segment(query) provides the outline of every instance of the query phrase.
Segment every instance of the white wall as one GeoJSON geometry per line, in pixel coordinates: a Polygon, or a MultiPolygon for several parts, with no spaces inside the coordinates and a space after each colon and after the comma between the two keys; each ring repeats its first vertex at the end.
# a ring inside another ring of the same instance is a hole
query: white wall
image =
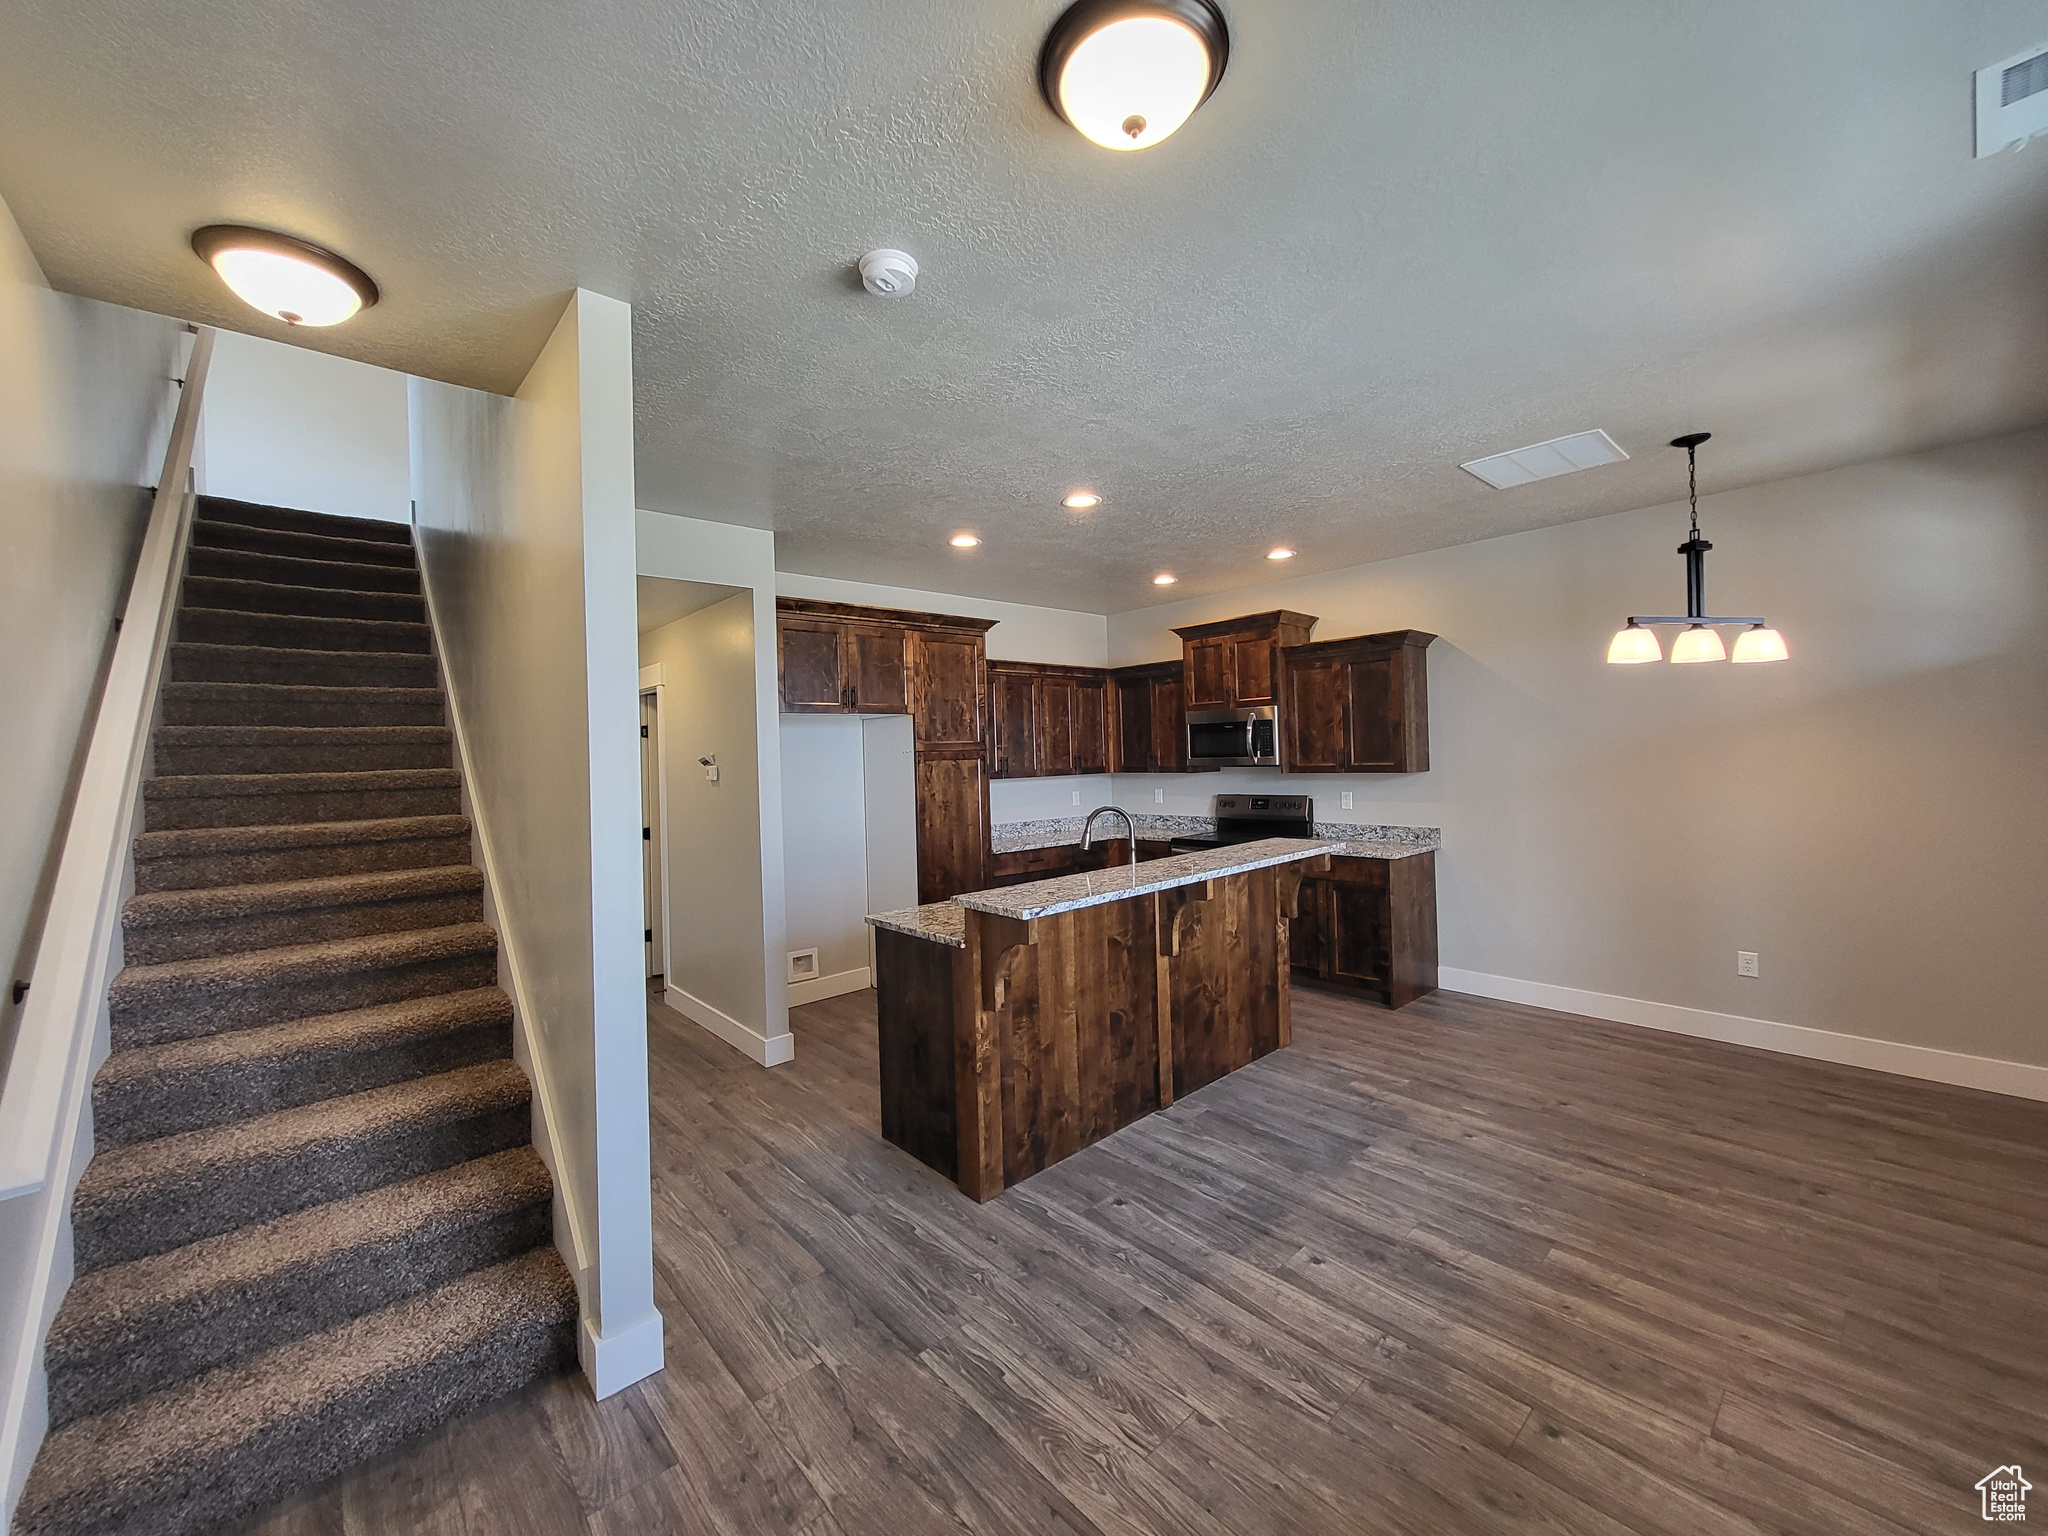
{"type": "MultiPolygon", "coordinates": [[[[887,912],[918,905],[916,842],[914,727],[907,716],[875,716],[862,718],[863,813],[866,851],[866,912],[887,912]]],[[[872,966],[873,930],[866,929],[866,949],[872,966]]]]}
{"type": "MultiPolygon", "coordinates": [[[[0,956],[0,1063],[13,1064],[21,1015],[9,982],[57,983],[32,976],[84,755],[111,657],[114,618],[125,601],[140,545],[175,403],[185,330],[174,320],[53,293],[5,204],[0,202],[0,721],[0,956]]],[[[61,1215],[92,1152],[88,1114],[66,1145],[33,1148],[48,1163],[9,1165],[0,1215],[0,1522],[11,1523],[11,1512],[48,1422],[41,1353],[50,1318],[70,1279],[69,1227],[61,1215]]],[[[70,1060],[73,1037],[35,1041],[42,1059],[70,1060]]],[[[39,1019],[72,1024],[70,1008],[39,1019]]],[[[31,1072],[9,1103],[41,1080],[31,1072]]],[[[102,1023],[94,1059],[106,1050],[102,1023]]]]}
{"type": "MultiPolygon", "coordinates": [[[[1313,794],[1324,817],[1440,826],[1442,961],[1462,973],[1530,982],[2015,1062],[2048,1064],[2048,970],[2040,961],[2048,888],[2048,434],[2035,432],[1704,498],[1710,609],[1768,615],[1786,636],[1794,658],[1782,666],[1607,667],[1606,640],[1629,612],[1670,612],[1682,603],[1683,506],[1670,505],[1118,615],[1109,624],[1114,664],[1178,656],[1171,626],[1282,607],[1319,615],[1318,638],[1411,627],[1441,635],[1429,652],[1433,771],[1413,776],[1288,776],[1252,771],[1117,781],[1131,808],[1201,813],[1215,793],[1261,787],[1313,794]],[[1761,978],[1736,977],[1735,950],[1760,952],[1761,978]]],[[[1850,1055],[1936,1076],[1957,1063],[1850,1055]]]]}
{"type": "Polygon", "coordinates": [[[638,720],[633,541],[630,308],[578,290],[513,401],[417,379],[411,384],[420,560],[467,770],[466,787],[492,879],[498,920],[542,1118],[537,1132],[567,1199],[568,1241],[584,1313],[583,1362],[601,1396],[660,1366],[660,1320],[653,1304],[638,775],[638,720]]]}
{"type": "MultiPolygon", "coordinates": [[[[720,802],[725,816],[751,841],[736,855],[744,867],[715,866],[714,878],[699,872],[696,890],[713,919],[733,923],[712,952],[687,930],[689,880],[671,852],[669,1001],[681,1011],[766,1066],[791,1059],[786,972],[784,843],[772,532],[642,511],[637,516],[637,568],[641,575],[732,586],[748,593],[744,667],[737,655],[718,707],[739,720],[737,697],[751,686],[752,764],[737,745],[720,754],[721,782],[731,791],[720,802]],[[729,769],[751,769],[752,780],[726,783],[729,769]],[[679,975],[711,990],[712,997],[690,990],[679,975]]],[[[671,748],[671,784],[678,756],[691,765],[698,754],[671,748]]],[[[670,826],[679,829],[685,818],[671,801],[670,826]]]]}
{"type": "Polygon", "coordinates": [[[0,721],[0,805],[0,955],[9,969],[0,979],[0,1062],[10,1050],[19,1014],[9,981],[28,978],[93,708],[111,652],[114,619],[127,593],[175,403],[184,328],[173,320],[52,292],[5,204],[0,202],[0,721]]]}
{"type": "Polygon", "coordinates": [[[990,781],[991,822],[994,827],[1017,821],[1072,818],[1105,804],[1116,803],[1115,784],[1110,775],[1082,775],[1072,776],[990,781]]]}
{"type": "Polygon", "coordinates": [[[411,488],[407,377],[401,373],[260,337],[220,331],[206,391],[201,451],[204,476],[209,494],[336,515],[407,521],[411,488]]]}
{"type": "Polygon", "coordinates": [[[818,982],[844,977],[848,984],[865,985],[868,950],[865,919],[868,891],[863,722],[855,716],[780,716],[786,885],[786,947],[792,951],[812,947],[819,949],[818,982]]]}

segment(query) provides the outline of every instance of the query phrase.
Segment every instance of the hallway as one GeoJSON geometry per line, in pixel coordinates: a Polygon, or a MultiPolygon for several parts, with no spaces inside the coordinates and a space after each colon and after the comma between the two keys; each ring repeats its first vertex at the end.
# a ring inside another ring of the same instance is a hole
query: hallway
{"type": "Polygon", "coordinates": [[[2048,1247],[2027,1219],[2048,1193],[2048,1108],[1441,993],[1395,1015],[1305,988],[1295,994],[1296,1044],[979,1207],[878,1139],[871,992],[798,1009],[796,1062],[765,1073],[658,1003],[650,1007],[658,1288],[668,1327],[668,1369],[592,1410],[578,1377],[531,1389],[250,1528],[246,1536],[683,1532],[937,1533],[1252,1532],[1937,1532],[1976,1521],[1975,1480],[2000,1462],[2048,1460],[2048,1338],[2035,1303],[2048,1279],[2048,1247]]]}

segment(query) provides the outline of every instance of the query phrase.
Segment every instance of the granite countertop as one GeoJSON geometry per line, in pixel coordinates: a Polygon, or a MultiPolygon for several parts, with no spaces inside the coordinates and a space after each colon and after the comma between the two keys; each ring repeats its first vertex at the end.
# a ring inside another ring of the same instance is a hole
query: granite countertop
{"type": "MultiPolygon", "coordinates": [[[[1086,818],[1070,817],[1002,823],[991,827],[991,851],[997,854],[1021,852],[1044,848],[1079,845],[1086,818]]],[[[1214,834],[1214,818],[1138,814],[1134,816],[1139,840],[1165,840],[1181,836],[1214,834]]],[[[1124,837],[1124,828],[1120,818],[1108,818],[1101,827],[1104,835],[1115,840],[1124,837]]]]}
{"type": "Polygon", "coordinates": [[[1270,839],[1213,850],[1173,856],[1136,865],[1067,876],[957,896],[953,902],[961,907],[1025,921],[1317,856],[1334,851],[1329,843],[1304,839],[1270,839]]]}
{"type": "Polygon", "coordinates": [[[949,901],[881,914],[871,914],[866,918],[867,924],[957,948],[965,948],[966,909],[949,901]]]}
{"type": "MultiPolygon", "coordinates": [[[[866,917],[868,924],[958,948],[965,948],[966,911],[970,908],[1022,919],[1045,916],[1323,854],[1396,860],[1440,848],[1440,829],[1391,825],[1317,822],[1315,839],[1271,839],[1149,861],[1132,869],[1129,865],[963,895],[953,900],[866,917]]],[[[1079,819],[1004,824],[994,829],[994,852],[1078,844],[1083,824],[1079,819]]],[[[1142,816],[1137,817],[1140,839],[1213,834],[1214,822],[1205,818],[1142,816]]]]}

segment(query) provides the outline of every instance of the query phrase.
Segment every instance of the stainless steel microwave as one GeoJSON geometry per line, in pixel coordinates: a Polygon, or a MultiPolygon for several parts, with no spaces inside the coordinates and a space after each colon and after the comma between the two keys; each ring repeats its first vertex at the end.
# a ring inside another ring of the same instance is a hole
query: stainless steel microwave
{"type": "Polygon", "coordinates": [[[1253,766],[1279,766],[1277,709],[1269,706],[1191,711],[1186,716],[1188,744],[1187,761],[1190,767],[1253,766]]]}

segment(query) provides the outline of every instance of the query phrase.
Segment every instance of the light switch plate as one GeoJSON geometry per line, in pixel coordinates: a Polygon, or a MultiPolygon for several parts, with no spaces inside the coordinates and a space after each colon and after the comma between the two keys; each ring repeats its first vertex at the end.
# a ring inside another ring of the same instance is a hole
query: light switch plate
{"type": "Polygon", "coordinates": [[[1080,791],[1076,790],[1071,793],[1071,803],[1076,806],[1082,803],[1080,791]]]}
{"type": "Polygon", "coordinates": [[[1737,951],[1737,974],[1742,977],[1755,978],[1760,977],[1759,964],[1759,955],[1755,952],[1737,951]]]}
{"type": "Polygon", "coordinates": [[[1154,800],[1156,804],[1164,804],[1164,791],[1160,788],[1155,788],[1154,795],[1154,800]]]}

